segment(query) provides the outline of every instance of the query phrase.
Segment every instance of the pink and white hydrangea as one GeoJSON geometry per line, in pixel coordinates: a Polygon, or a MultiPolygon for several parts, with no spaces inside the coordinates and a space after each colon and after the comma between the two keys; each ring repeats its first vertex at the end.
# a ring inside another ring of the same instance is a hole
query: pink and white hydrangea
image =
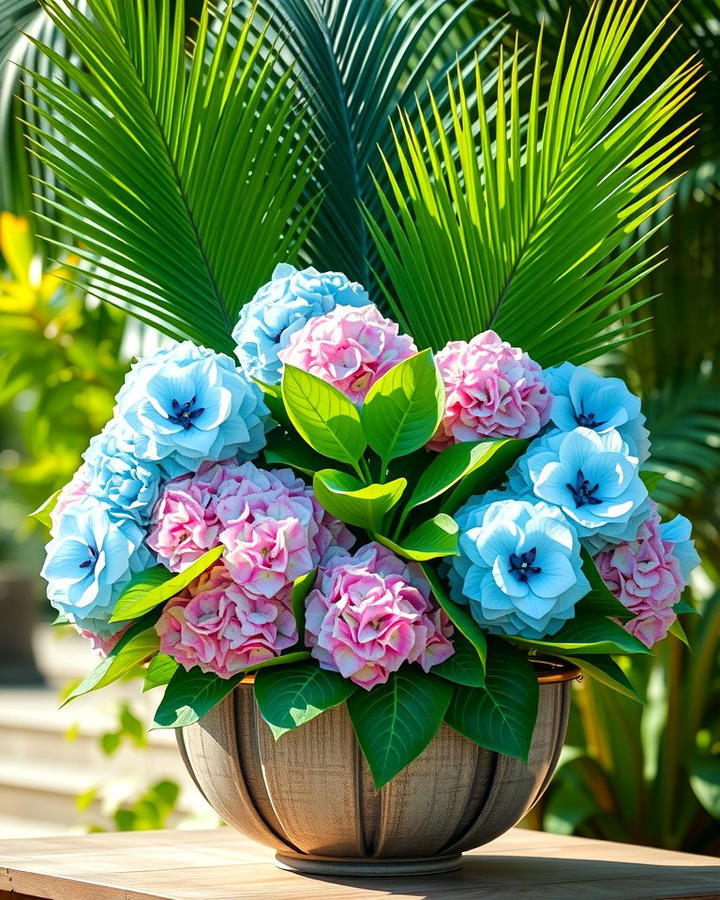
{"type": "Polygon", "coordinates": [[[490,437],[531,438],[549,421],[552,397],[543,379],[541,367],[520,349],[504,341],[493,331],[484,331],[469,342],[461,341],[450,342],[434,356],[445,386],[445,412],[438,430],[427,446],[439,451],[452,444],[490,437]]]}
{"type": "Polygon", "coordinates": [[[449,639],[453,630],[446,616],[430,601],[430,587],[418,566],[402,560],[380,544],[369,543],[352,555],[337,556],[322,570],[306,602],[306,642],[322,668],[340,673],[365,689],[387,682],[390,675],[406,662],[418,662],[425,671],[447,659],[454,651],[449,639]]]}
{"type": "Polygon", "coordinates": [[[248,593],[258,597],[271,597],[317,566],[332,547],[350,548],[355,540],[345,525],[326,512],[315,499],[312,489],[289,469],[262,470],[249,461],[240,465],[231,461],[204,464],[196,475],[183,476],[168,483],[153,512],[151,529],[147,542],[170,571],[181,571],[210,549],[221,543],[225,546],[223,558],[231,575],[248,593]]]}
{"type": "Polygon", "coordinates": [[[418,352],[411,337],[400,333],[398,324],[383,317],[374,304],[357,308],[340,305],[326,314],[312,318],[299,330],[292,334],[288,346],[277,354],[282,362],[308,372],[332,384],[358,405],[362,404],[371,386],[395,365],[418,352]]]}
{"type": "Polygon", "coordinates": [[[289,589],[271,598],[252,597],[232,579],[224,564],[217,563],[197,579],[180,595],[168,603],[155,626],[160,639],[160,650],[173,658],[187,670],[197,666],[204,672],[211,672],[226,679],[249,667],[273,658],[297,642],[297,626],[291,610],[289,589]]]}
{"type": "Polygon", "coordinates": [[[655,505],[651,500],[652,514],[641,524],[635,540],[623,542],[598,554],[594,559],[602,578],[613,593],[634,615],[625,625],[626,629],[649,647],[666,637],[669,629],[677,618],[674,608],[679,601],[690,571],[697,562],[698,558],[689,540],[676,543],[666,539],[667,533],[678,534],[683,525],[676,520],[663,526],[655,505]]]}

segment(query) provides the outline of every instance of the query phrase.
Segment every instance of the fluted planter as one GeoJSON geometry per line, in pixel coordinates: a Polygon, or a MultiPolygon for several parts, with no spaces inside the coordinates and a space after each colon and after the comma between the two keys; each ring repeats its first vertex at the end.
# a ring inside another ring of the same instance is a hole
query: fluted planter
{"type": "Polygon", "coordinates": [[[573,666],[538,665],[539,707],[528,763],[481,748],[444,724],[427,749],[379,792],[375,791],[343,703],[276,740],[257,710],[251,684],[242,684],[198,722],[177,732],[181,754],[198,787],[221,818],[252,839],[275,849],[278,866],[305,872],[354,875],[428,873],[459,868],[462,852],[489,842],[514,825],[538,800],[553,774],[566,732],[572,679],[580,673],[573,666]]]}

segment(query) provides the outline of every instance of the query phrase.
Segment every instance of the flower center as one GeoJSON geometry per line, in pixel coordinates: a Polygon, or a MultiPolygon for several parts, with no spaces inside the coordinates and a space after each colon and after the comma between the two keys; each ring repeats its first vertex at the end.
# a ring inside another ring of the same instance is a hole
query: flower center
{"type": "Polygon", "coordinates": [[[603,503],[602,499],[594,495],[599,490],[599,483],[591,486],[589,481],[585,478],[582,469],[578,470],[575,486],[571,483],[567,483],[566,486],[573,496],[576,508],[582,507],[586,505],[597,505],[603,503]]]}
{"type": "Polygon", "coordinates": [[[168,413],[168,418],[170,422],[180,425],[186,430],[190,429],[193,425],[195,419],[205,411],[204,407],[196,407],[197,398],[194,395],[188,402],[180,403],[176,398],[171,401],[172,413],[168,413]]]}
{"type": "Polygon", "coordinates": [[[606,423],[597,420],[594,412],[585,412],[583,404],[581,402],[580,411],[574,415],[577,423],[582,427],[593,429],[598,428],[606,423]]]}
{"type": "Polygon", "coordinates": [[[88,554],[88,558],[79,564],[80,569],[85,569],[93,567],[96,561],[98,556],[98,552],[96,548],[90,545],[87,546],[88,554]]]}
{"type": "Polygon", "coordinates": [[[510,556],[510,563],[509,572],[513,574],[519,582],[526,583],[532,574],[539,574],[542,570],[540,566],[534,565],[537,551],[535,547],[521,554],[512,553],[510,556]]]}

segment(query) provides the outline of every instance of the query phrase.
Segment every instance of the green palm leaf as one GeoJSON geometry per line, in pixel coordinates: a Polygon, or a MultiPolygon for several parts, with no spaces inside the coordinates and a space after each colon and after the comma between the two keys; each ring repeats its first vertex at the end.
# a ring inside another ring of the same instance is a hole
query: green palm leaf
{"type": "Polygon", "coordinates": [[[251,21],[231,42],[226,18],[208,54],[208,11],[201,16],[191,59],[185,53],[185,15],[183,2],[133,3],[116,0],[89,0],[87,15],[49,0],[47,12],[78,56],[78,64],[61,56],[48,44],[39,47],[56,69],[78,86],[78,93],[37,71],[33,72],[35,109],[44,124],[27,126],[36,155],[62,183],[52,203],[85,266],[93,266],[92,276],[84,278],[92,289],[172,336],[191,339],[220,350],[231,351],[230,333],[240,309],[281,259],[295,259],[311,222],[316,200],[302,201],[319,159],[306,110],[297,104],[289,69],[276,78],[276,52],[263,36],[250,45],[251,21]]]}
{"type": "Polygon", "coordinates": [[[383,207],[383,221],[368,211],[368,222],[393,285],[387,299],[419,343],[436,347],[492,327],[546,366],[568,359],[581,363],[627,340],[629,328],[615,302],[656,265],[656,259],[626,265],[649,232],[625,246],[625,238],[651,214],[660,201],[658,182],[687,148],[688,126],[667,127],[689,97],[698,78],[698,67],[690,62],[681,65],[653,91],[638,98],[638,88],[665,44],[663,22],[632,52],[624,53],[638,21],[636,2],[624,0],[601,14],[596,3],[572,50],[564,35],[542,114],[540,48],[536,56],[526,133],[522,126],[517,52],[512,57],[509,77],[498,80],[496,126],[492,134],[484,108],[479,64],[476,68],[474,86],[478,99],[477,121],[470,112],[462,79],[449,91],[455,115],[448,135],[436,105],[430,122],[422,117],[422,135],[417,135],[405,115],[395,142],[401,169],[397,174],[386,159],[385,169],[392,191],[378,187],[383,207]],[[451,148],[458,146],[457,162],[451,148]],[[391,239],[383,231],[387,222],[391,239]]]}
{"type": "Polygon", "coordinates": [[[315,116],[313,132],[326,149],[319,175],[324,200],[308,236],[305,257],[319,268],[340,270],[367,285],[371,278],[368,263],[376,267],[378,260],[362,214],[361,203],[379,212],[379,202],[369,170],[378,161],[378,147],[393,160],[393,137],[389,122],[398,106],[414,110],[416,96],[422,107],[432,91],[440,108],[447,112],[449,97],[446,75],[454,66],[471,67],[474,52],[484,59],[494,52],[506,28],[495,25],[465,33],[465,16],[475,0],[461,0],[455,7],[443,0],[259,0],[255,28],[266,23],[270,33],[282,38],[285,45],[284,60],[292,59],[300,76],[302,90],[315,116]]]}

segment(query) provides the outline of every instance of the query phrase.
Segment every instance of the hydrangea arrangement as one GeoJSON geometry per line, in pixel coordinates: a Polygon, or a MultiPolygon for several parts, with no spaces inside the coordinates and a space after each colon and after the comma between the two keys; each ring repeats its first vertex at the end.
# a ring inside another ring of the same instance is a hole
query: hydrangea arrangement
{"type": "Polygon", "coordinates": [[[677,614],[690,608],[680,597],[697,560],[685,519],[663,523],[650,495],[656,478],[645,469],[650,444],[638,398],[620,381],[568,363],[547,370],[492,331],[449,344],[432,355],[371,304],[365,291],[342,275],[280,266],[244,309],[234,333],[238,360],[185,341],[136,362],[119,394],[114,418],[92,442],[75,477],[44,509],[52,533],[43,570],[51,603],[105,658],[71,696],[78,696],[142,666],[146,688],[165,688],[156,716],[157,726],[181,727],[198,719],[244,679],[254,684],[259,710],[277,737],[345,701],[378,788],[414,758],[400,737],[409,724],[426,746],[443,721],[489,749],[520,755],[528,753],[537,711],[526,700],[536,694],[539,661],[569,660],[626,694],[634,691],[616,657],[647,652],[670,632],[683,637],[677,614]],[[403,695],[422,691],[422,714],[403,726],[403,695]],[[381,720],[390,745],[361,739],[381,720]]]}

